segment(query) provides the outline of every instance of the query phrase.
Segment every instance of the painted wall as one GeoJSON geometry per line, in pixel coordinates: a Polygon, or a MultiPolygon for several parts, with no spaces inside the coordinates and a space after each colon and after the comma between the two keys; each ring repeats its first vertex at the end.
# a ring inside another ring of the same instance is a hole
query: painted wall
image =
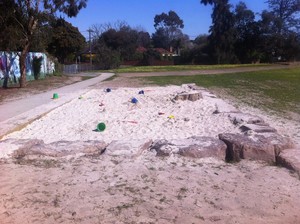
{"type": "MultiPolygon", "coordinates": [[[[20,74],[19,55],[15,52],[8,52],[0,51],[0,84],[2,85],[5,74],[8,74],[9,78],[9,82],[12,82],[17,83],[20,76],[20,74]]],[[[45,53],[35,52],[29,52],[26,59],[26,76],[27,80],[33,80],[34,78],[32,63],[34,56],[41,57],[43,58],[41,67],[41,71],[40,76],[41,78],[48,74],[53,74],[55,70],[55,66],[53,62],[49,59],[45,53]]]]}

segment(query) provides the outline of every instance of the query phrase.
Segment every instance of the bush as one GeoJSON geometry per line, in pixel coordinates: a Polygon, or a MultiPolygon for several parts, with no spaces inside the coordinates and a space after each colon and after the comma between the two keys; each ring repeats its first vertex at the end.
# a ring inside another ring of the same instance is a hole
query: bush
{"type": "Polygon", "coordinates": [[[101,69],[112,69],[117,68],[120,66],[121,62],[120,53],[105,46],[101,46],[103,47],[100,49],[98,49],[97,56],[95,62],[101,69]]]}
{"type": "Polygon", "coordinates": [[[37,80],[39,79],[41,68],[43,57],[39,57],[35,56],[33,58],[32,64],[34,76],[34,79],[37,80]]]}

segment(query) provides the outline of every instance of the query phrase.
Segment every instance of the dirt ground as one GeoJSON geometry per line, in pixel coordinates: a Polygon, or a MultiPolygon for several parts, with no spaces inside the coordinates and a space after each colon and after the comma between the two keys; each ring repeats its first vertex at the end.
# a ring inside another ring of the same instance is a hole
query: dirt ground
{"type": "MultiPolygon", "coordinates": [[[[212,159],[188,159],[180,156],[162,157],[157,157],[154,152],[144,151],[139,157],[110,156],[106,154],[89,156],[76,155],[62,158],[57,158],[42,156],[28,156],[17,159],[0,159],[0,224],[39,223],[139,223],[201,223],[237,223],[278,224],[285,223],[289,224],[300,223],[299,209],[300,205],[300,184],[299,177],[286,169],[260,162],[248,161],[242,161],[238,163],[226,163],[220,160],[212,159]]],[[[36,83],[28,85],[25,89],[13,88],[1,91],[1,103],[14,99],[18,99],[42,91],[77,81],[81,78],[55,77],[51,82],[47,82],[46,87],[36,88],[36,83]]],[[[131,79],[124,77],[119,77],[110,81],[100,83],[97,87],[138,87],[143,86],[143,82],[136,79],[131,79]]]]}
{"type": "Polygon", "coordinates": [[[216,159],[188,159],[181,157],[172,157],[164,158],[156,157],[153,152],[144,152],[141,156],[134,158],[104,155],[63,158],[34,157],[12,160],[4,160],[0,162],[0,219],[2,224],[23,223],[176,223],[265,223],[271,224],[288,223],[292,224],[300,222],[299,208],[300,204],[299,180],[296,176],[285,169],[257,162],[245,161],[235,164],[230,164],[216,159]]]}
{"type": "Polygon", "coordinates": [[[23,88],[20,88],[18,84],[9,84],[9,88],[5,89],[4,88],[0,88],[0,104],[2,104],[9,101],[16,100],[28,97],[32,94],[35,94],[45,92],[52,89],[59,88],[63,86],[78,82],[82,80],[82,77],[78,76],[50,76],[43,79],[42,79],[35,81],[31,81],[27,82],[27,86],[23,88]]]}

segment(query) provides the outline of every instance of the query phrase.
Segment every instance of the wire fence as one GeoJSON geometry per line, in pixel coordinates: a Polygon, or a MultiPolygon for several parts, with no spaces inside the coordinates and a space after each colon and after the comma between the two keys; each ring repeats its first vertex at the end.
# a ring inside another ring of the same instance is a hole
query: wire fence
{"type": "Polygon", "coordinates": [[[66,74],[75,74],[87,71],[99,70],[102,68],[98,65],[90,64],[73,64],[69,65],[63,65],[63,73],[66,74]]]}

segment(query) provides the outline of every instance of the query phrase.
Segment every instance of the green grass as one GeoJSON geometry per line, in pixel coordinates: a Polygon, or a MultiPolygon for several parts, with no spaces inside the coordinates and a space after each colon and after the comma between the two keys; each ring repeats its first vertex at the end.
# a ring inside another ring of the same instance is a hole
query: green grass
{"type": "Polygon", "coordinates": [[[229,64],[225,65],[183,65],[163,66],[133,66],[115,69],[114,72],[117,73],[122,73],[143,72],[156,72],[175,71],[180,71],[197,70],[201,70],[222,69],[238,68],[243,67],[257,67],[266,66],[266,65],[270,66],[270,64],[229,64]]]}
{"type": "Polygon", "coordinates": [[[239,73],[216,75],[181,76],[147,77],[146,80],[154,84],[163,85],[167,85],[171,84],[180,85],[184,83],[195,83],[199,85],[236,99],[241,103],[245,103],[251,106],[266,110],[270,112],[280,112],[281,114],[287,112],[292,112],[300,114],[300,67],[296,68],[262,71],[239,73]]]}

